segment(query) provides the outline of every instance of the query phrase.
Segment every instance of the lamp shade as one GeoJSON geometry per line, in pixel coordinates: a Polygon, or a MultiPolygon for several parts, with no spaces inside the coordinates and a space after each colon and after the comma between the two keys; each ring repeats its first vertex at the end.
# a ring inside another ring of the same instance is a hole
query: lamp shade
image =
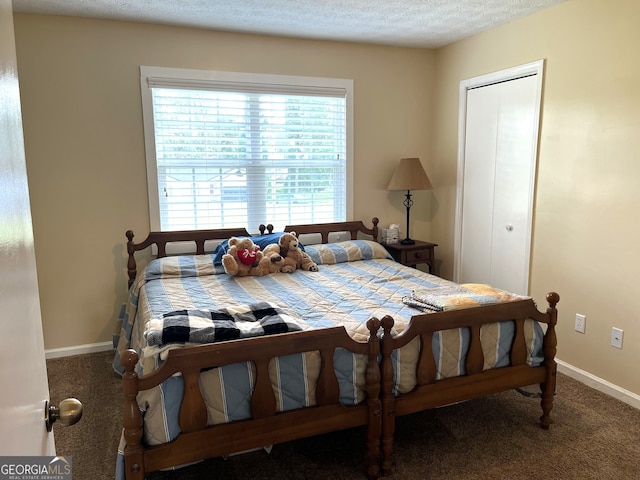
{"type": "Polygon", "coordinates": [[[403,158],[398,165],[388,185],[387,190],[432,190],[432,185],[421,163],[419,158],[403,158]]]}

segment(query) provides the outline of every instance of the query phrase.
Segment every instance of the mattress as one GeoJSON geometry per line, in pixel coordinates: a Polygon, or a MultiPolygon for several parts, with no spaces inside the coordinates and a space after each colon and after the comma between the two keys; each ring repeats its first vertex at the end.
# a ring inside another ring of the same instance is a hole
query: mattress
{"type": "MultiPolygon", "coordinates": [[[[365,323],[372,317],[393,316],[395,334],[402,332],[413,316],[424,313],[402,301],[418,292],[423,297],[437,298],[440,291],[446,308],[463,308],[468,306],[519,300],[523,297],[480,285],[460,285],[395,262],[382,245],[364,240],[305,246],[305,250],[319,265],[319,272],[278,273],[259,277],[233,277],[226,275],[213,254],[167,257],[151,261],[138,276],[130,291],[129,301],[122,313],[114,367],[121,374],[120,353],[127,348],[134,348],[140,356],[137,372],[145,375],[160,367],[169,349],[189,347],[191,342],[149,346],[150,326],[169,312],[183,311],[217,312],[223,309],[242,308],[264,302],[274,306],[300,330],[317,329],[342,325],[354,340],[365,342],[369,334],[365,323]],[[462,289],[467,293],[453,299],[451,292],[462,289]]],[[[207,408],[209,425],[249,418],[251,393],[255,376],[251,362],[211,369],[201,374],[201,387],[207,408]]],[[[270,374],[279,412],[315,405],[315,384],[320,366],[319,352],[275,358],[270,364],[270,374]]],[[[172,440],[179,434],[178,413],[183,387],[181,376],[174,376],[158,387],[139,394],[138,402],[144,415],[145,443],[158,444],[172,440]]],[[[432,344],[438,379],[464,375],[464,362],[469,345],[468,329],[452,329],[438,332],[433,337],[432,344]]],[[[337,349],[333,363],[340,387],[340,402],[346,405],[358,404],[364,400],[366,357],[337,349]]],[[[509,365],[509,351],[516,331],[512,321],[483,326],[481,340],[487,370],[509,365]]],[[[416,364],[421,343],[416,339],[393,353],[395,395],[411,391],[416,385],[416,364]]],[[[525,330],[529,366],[541,365],[543,332],[538,322],[527,320],[525,330]]]]}

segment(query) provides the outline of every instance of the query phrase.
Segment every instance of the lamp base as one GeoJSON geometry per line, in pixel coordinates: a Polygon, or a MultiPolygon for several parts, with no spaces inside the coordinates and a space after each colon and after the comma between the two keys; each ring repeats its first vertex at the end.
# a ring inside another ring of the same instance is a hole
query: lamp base
{"type": "Polygon", "coordinates": [[[400,244],[405,245],[414,245],[415,241],[409,238],[409,233],[410,232],[409,227],[410,223],[409,222],[410,209],[413,203],[411,199],[411,195],[410,190],[407,190],[406,197],[404,203],[406,210],[406,238],[400,241],[400,244]]]}

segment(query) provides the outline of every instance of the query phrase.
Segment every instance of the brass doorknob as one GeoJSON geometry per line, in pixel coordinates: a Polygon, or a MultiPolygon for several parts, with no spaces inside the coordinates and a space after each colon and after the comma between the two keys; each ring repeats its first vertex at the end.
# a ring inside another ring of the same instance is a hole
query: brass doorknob
{"type": "Polygon", "coordinates": [[[61,425],[68,426],[75,424],[81,419],[83,411],[83,407],[81,402],[74,398],[68,398],[61,401],[58,407],[50,405],[48,401],[45,404],[45,421],[46,427],[49,432],[52,430],[52,426],[55,421],[59,420],[61,425]]]}

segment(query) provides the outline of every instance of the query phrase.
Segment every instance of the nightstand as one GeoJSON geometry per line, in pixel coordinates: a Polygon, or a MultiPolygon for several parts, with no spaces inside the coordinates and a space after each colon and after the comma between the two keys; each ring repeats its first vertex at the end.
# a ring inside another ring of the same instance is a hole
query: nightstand
{"type": "Polygon", "coordinates": [[[405,245],[400,243],[394,244],[383,244],[396,261],[407,266],[411,266],[415,268],[417,264],[423,263],[428,265],[428,270],[431,274],[435,260],[434,250],[437,245],[438,244],[416,240],[414,245],[405,245]]]}

